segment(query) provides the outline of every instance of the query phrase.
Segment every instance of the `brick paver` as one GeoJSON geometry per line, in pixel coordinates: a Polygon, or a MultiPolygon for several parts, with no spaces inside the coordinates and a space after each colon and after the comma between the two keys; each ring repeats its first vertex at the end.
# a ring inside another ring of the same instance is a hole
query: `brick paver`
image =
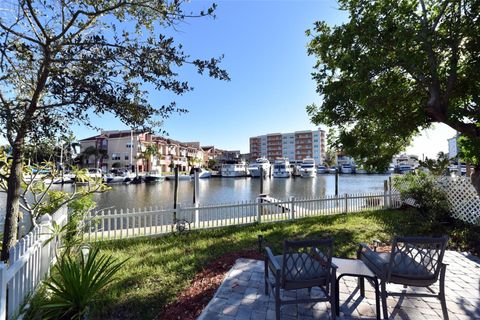
{"type": "MultiPolygon", "coordinates": [[[[273,295],[268,296],[264,294],[264,261],[245,259],[238,259],[227,275],[214,297],[197,320],[264,320],[275,319],[275,307],[273,295]]],[[[465,319],[480,319],[480,258],[463,253],[448,251],[445,254],[444,262],[448,264],[446,278],[446,294],[447,306],[450,320],[465,319]]],[[[360,297],[355,278],[343,277],[340,282],[340,319],[361,319],[376,318],[373,288],[366,282],[366,298],[360,297]]],[[[387,303],[390,319],[443,319],[442,310],[439,300],[435,298],[401,297],[388,297],[387,303]]],[[[281,311],[281,319],[288,320],[300,320],[331,319],[330,305],[324,301],[319,303],[283,305],[281,311]]],[[[307,290],[298,290],[291,292],[282,292],[284,299],[310,295],[307,290]]],[[[386,288],[400,292],[404,287],[390,284],[386,288]]],[[[311,293],[312,296],[320,295],[322,291],[314,288],[311,293]]],[[[437,286],[433,286],[433,290],[437,290],[437,286]]],[[[425,289],[416,289],[420,291],[425,289]]]]}

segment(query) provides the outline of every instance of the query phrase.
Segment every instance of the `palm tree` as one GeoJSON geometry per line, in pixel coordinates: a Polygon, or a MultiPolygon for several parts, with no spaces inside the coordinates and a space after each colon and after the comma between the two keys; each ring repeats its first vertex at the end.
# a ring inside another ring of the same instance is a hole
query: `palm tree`
{"type": "Polygon", "coordinates": [[[102,162],[104,159],[108,159],[108,154],[107,150],[103,149],[98,149],[97,147],[93,146],[89,146],[82,152],[82,156],[83,160],[87,160],[91,157],[89,156],[94,156],[95,166],[95,168],[98,168],[98,161],[102,162]]]}
{"type": "Polygon", "coordinates": [[[145,151],[141,152],[140,156],[138,158],[147,160],[146,171],[151,171],[152,167],[153,157],[159,154],[159,152],[158,148],[156,144],[150,144],[146,146],[145,151]]]}

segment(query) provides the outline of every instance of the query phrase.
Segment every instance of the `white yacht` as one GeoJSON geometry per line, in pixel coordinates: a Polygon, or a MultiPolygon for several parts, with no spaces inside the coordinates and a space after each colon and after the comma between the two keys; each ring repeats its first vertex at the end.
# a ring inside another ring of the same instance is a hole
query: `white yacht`
{"type": "Polygon", "coordinates": [[[287,158],[281,158],[283,159],[278,159],[274,161],[273,168],[273,177],[278,178],[289,178],[291,175],[292,168],[291,170],[290,164],[287,158]]]}
{"type": "Polygon", "coordinates": [[[317,166],[317,174],[323,174],[327,173],[327,167],[322,165],[318,165],[320,166],[317,166]]]}
{"type": "Polygon", "coordinates": [[[340,172],[343,174],[351,174],[352,172],[352,168],[351,164],[343,164],[342,163],[340,172]]]}
{"type": "Polygon", "coordinates": [[[244,161],[240,163],[227,163],[222,165],[221,172],[221,176],[224,177],[244,177],[248,175],[248,170],[246,165],[244,161]]]}
{"type": "Polygon", "coordinates": [[[263,170],[263,176],[267,176],[269,173],[271,166],[270,162],[266,158],[262,157],[263,158],[257,158],[255,162],[249,165],[248,169],[252,177],[260,177],[260,168],[264,169],[263,170]]]}
{"type": "Polygon", "coordinates": [[[316,176],[315,167],[315,162],[313,158],[304,158],[300,167],[300,174],[302,178],[311,178],[316,176]]]}
{"type": "MultiPolygon", "coordinates": [[[[212,172],[202,168],[199,168],[199,179],[203,179],[210,178],[212,176],[212,172]]],[[[191,176],[193,178],[195,177],[194,173],[192,173],[191,176]]]]}

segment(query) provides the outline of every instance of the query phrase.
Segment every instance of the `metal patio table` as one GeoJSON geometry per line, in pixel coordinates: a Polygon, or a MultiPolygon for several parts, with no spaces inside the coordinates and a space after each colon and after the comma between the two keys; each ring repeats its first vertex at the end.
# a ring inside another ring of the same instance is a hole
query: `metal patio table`
{"type": "Polygon", "coordinates": [[[344,259],[332,257],[332,264],[336,265],[338,268],[336,273],[337,277],[336,282],[336,312],[339,317],[339,283],[341,278],[345,276],[357,277],[359,283],[360,289],[360,293],[361,297],[365,297],[365,289],[364,280],[366,279],[371,283],[375,290],[376,310],[376,315],[377,319],[381,319],[380,310],[379,285],[378,280],[374,273],[368,268],[362,260],[350,259],[344,259]]]}

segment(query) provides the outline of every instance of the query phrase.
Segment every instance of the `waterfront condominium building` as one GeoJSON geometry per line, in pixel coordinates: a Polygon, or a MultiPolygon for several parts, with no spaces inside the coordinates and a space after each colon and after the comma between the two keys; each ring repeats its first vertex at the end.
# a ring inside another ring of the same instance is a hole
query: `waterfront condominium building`
{"type": "Polygon", "coordinates": [[[278,158],[283,157],[288,158],[290,160],[300,161],[308,157],[313,157],[318,165],[324,162],[326,150],[326,135],[324,130],[319,129],[312,131],[298,131],[291,133],[274,133],[253,137],[250,138],[250,159],[253,160],[261,157],[265,157],[272,161],[278,158]]]}

